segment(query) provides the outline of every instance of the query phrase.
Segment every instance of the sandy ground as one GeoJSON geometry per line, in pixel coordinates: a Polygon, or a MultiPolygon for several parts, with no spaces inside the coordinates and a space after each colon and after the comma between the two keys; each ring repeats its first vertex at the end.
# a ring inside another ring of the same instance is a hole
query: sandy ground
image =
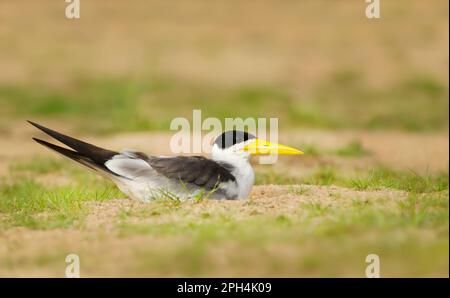
{"type": "MultiPolygon", "coordinates": [[[[191,221],[201,223],[209,219],[204,214],[211,214],[216,217],[232,215],[234,222],[245,225],[249,219],[266,218],[279,218],[287,215],[292,218],[306,216],[305,212],[298,207],[302,204],[320,203],[329,208],[349,206],[356,200],[363,202],[370,201],[374,203],[383,201],[394,205],[407,196],[406,192],[389,190],[362,192],[336,187],[303,186],[304,193],[300,195],[289,194],[287,186],[255,186],[249,201],[207,201],[199,204],[187,202],[182,207],[182,213],[171,212],[142,217],[138,214],[158,209],[159,205],[139,203],[128,199],[120,199],[90,204],[90,212],[82,228],[72,229],[30,230],[23,228],[13,228],[0,232],[0,260],[4,266],[0,267],[0,276],[63,276],[65,268],[64,257],[71,252],[76,252],[82,260],[82,268],[83,276],[181,276],[190,274],[188,267],[176,263],[176,251],[182,247],[190,248],[196,235],[181,235],[177,233],[157,236],[147,233],[123,234],[118,227],[123,223],[119,213],[126,212],[134,214],[126,220],[126,224],[144,227],[166,224],[182,227],[184,223],[191,221]],[[145,263],[147,258],[162,257],[164,270],[145,263]],[[148,257],[143,259],[142,253],[148,257]]],[[[201,257],[207,259],[208,268],[197,271],[194,275],[217,276],[250,276],[281,275],[289,276],[338,274],[342,276],[363,276],[353,265],[346,268],[335,269],[340,273],[327,270],[323,272],[310,271],[294,263],[290,264],[294,259],[305,258],[314,252],[314,245],[277,242],[259,243],[256,249],[254,243],[249,247],[240,249],[247,260],[242,264],[237,264],[232,254],[246,241],[238,238],[233,241],[219,241],[220,247],[206,246],[201,257]],[[271,257],[279,263],[281,269],[273,271],[267,262],[271,257]]],[[[400,270],[392,270],[397,274],[408,272],[406,267],[404,272],[400,270]]],[[[279,232],[275,231],[272,236],[276,237],[279,232]]]]}

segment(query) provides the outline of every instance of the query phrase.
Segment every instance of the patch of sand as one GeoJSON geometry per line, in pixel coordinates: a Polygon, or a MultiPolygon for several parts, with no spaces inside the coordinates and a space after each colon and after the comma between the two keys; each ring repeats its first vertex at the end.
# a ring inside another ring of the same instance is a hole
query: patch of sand
{"type": "MultiPolygon", "coordinates": [[[[119,213],[125,211],[129,214],[125,220],[129,224],[151,225],[170,224],[174,225],[192,222],[201,223],[206,213],[215,216],[232,216],[238,223],[260,216],[268,217],[287,216],[291,217],[304,216],[305,212],[302,204],[320,203],[327,207],[351,205],[355,200],[377,202],[377,200],[390,201],[394,204],[408,195],[402,191],[384,190],[363,192],[332,186],[327,187],[311,186],[255,186],[249,201],[205,201],[200,203],[188,202],[182,204],[183,213],[169,212],[153,215],[149,211],[161,207],[160,203],[145,204],[126,199],[118,199],[105,202],[89,203],[89,215],[82,227],[67,229],[35,230],[24,228],[13,228],[0,231],[0,276],[63,276],[66,264],[65,256],[70,253],[76,253],[81,255],[82,276],[134,276],[138,275],[159,276],[178,276],[190,271],[185,268],[174,265],[169,271],[160,271],[152,262],[158,263],[158,259],[152,259],[150,263],[145,263],[145,255],[160,254],[176,257],[178,247],[189,247],[196,244],[190,238],[179,233],[164,235],[149,233],[142,235],[138,234],[122,235],[117,231],[122,221],[119,213]],[[292,193],[291,188],[302,188],[302,195],[292,193]],[[140,215],[143,210],[145,216],[140,215]]],[[[244,269],[239,266],[235,268],[229,254],[238,250],[242,251],[235,257],[243,257],[252,251],[243,251],[236,243],[224,241],[223,246],[207,246],[204,257],[210,259],[211,267],[203,270],[204,274],[212,275],[229,274],[250,275],[273,274],[279,271],[270,271],[270,264],[256,255],[248,256],[254,263],[253,267],[244,269]]],[[[268,243],[265,253],[278,259],[286,266],[279,272],[289,275],[302,273],[285,263],[291,257],[296,258],[313,249],[297,246],[268,243]]]]}

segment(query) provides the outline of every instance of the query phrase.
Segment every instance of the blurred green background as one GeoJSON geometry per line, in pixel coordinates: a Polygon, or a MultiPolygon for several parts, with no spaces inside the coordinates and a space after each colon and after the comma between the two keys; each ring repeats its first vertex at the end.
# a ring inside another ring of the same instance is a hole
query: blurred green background
{"type": "Polygon", "coordinates": [[[65,1],[20,1],[4,0],[0,5],[0,124],[5,132],[12,121],[25,118],[62,120],[74,124],[76,129],[96,133],[108,133],[120,131],[168,130],[170,121],[179,116],[190,118],[194,108],[203,109],[203,117],[280,117],[280,128],[314,127],[336,129],[342,128],[420,130],[448,130],[448,1],[382,1],[382,19],[366,19],[364,1],[350,1],[346,4],[336,1],[208,1],[82,1],[81,20],[67,20],[64,15],[65,1]]]}

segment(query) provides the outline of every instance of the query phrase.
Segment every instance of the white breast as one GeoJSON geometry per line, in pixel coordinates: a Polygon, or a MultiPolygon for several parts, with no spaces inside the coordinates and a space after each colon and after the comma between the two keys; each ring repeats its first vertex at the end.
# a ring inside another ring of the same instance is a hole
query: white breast
{"type": "Polygon", "coordinates": [[[245,161],[245,164],[244,164],[232,171],[233,176],[235,176],[238,188],[238,199],[244,199],[248,197],[250,193],[254,183],[254,173],[253,169],[249,163],[245,161]]]}
{"type": "Polygon", "coordinates": [[[238,199],[246,199],[249,195],[251,191],[252,187],[254,183],[254,172],[252,167],[249,161],[249,154],[245,152],[241,151],[236,151],[232,148],[223,150],[219,148],[215,143],[212,152],[212,159],[218,162],[223,162],[232,166],[231,174],[235,177],[236,181],[232,183],[237,184],[233,187],[229,187],[228,193],[229,197],[235,197],[238,199]]]}

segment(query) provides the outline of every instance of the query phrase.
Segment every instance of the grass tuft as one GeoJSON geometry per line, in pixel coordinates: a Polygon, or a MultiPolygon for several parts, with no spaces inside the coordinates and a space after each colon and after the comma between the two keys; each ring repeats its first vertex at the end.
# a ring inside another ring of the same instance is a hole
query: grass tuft
{"type": "Polygon", "coordinates": [[[444,173],[433,175],[429,174],[421,175],[412,171],[406,172],[397,172],[383,168],[372,169],[368,174],[355,178],[350,178],[343,182],[343,185],[361,190],[381,188],[394,188],[416,193],[433,192],[438,191],[448,190],[448,174],[444,173]]]}
{"type": "Polygon", "coordinates": [[[357,140],[354,140],[342,147],[337,149],[334,153],[339,156],[358,157],[364,156],[369,154],[369,150],[368,152],[362,145],[361,142],[357,140]]]}
{"type": "Polygon", "coordinates": [[[109,183],[97,183],[95,186],[91,185],[84,187],[80,185],[76,185],[49,187],[43,185],[32,180],[25,179],[10,183],[2,182],[0,192],[0,215],[3,215],[2,220],[2,226],[22,226],[43,229],[59,227],[69,227],[81,221],[87,213],[84,203],[88,201],[101,201],[120,196],[119,192],[114,186],[109,183]]]}
{"type": "Polygon", "coordinates": [[[64,167],[64,163],[60,159],[38,156],[36,156],[31,159],[19,162],[15,164],[11,167],[11,171],[16,172],[27,172],[35,174],[44,174],[53,173],[61,171],[64,167]]]}
{"type": "Polygon", "coordinates": [[[302,182],[306,184],[321,185],[327,185],[334,184],[338,179],[336,169],[330,166],[324,166],[319,168],[309,177],[302,179],[302,182]]]}

